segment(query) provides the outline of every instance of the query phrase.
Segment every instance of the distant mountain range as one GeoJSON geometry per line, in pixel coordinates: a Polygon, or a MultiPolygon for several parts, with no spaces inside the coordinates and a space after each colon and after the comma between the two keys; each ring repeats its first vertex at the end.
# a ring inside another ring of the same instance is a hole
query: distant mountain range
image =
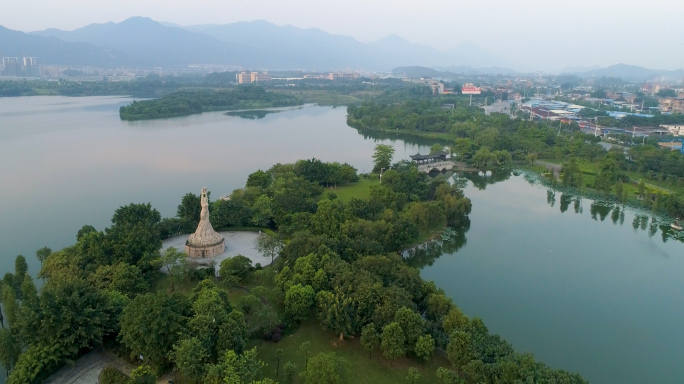
{"type": "MultiPolygon", "coordinates": [[[[183,68],[191,64],[219,64],[255,70],[301,69],[326,71],[331,70],[360,69],[372,71],[387,71],[393,68],[434,77],[452,76],[456,74],[474,75],[491,74],[515,74],[520,65],[493,54],[472,43],[462,44],[448,51],[442,51],[426,45],[414,44],[397,35],[390,35],[372,43],[364,43],[348,36],[330,34],[317,28],[305,29],[289,26],[280,26],[264,21],[240,22],[231,24],[182,26],[170,23],[161,23],[145,17],[133,17],[118,23],[92,24],[73,31],[50,29],[27,33],[10,30],[0,26],[0,56],[36,56],[40,64],[77,65],[104,67],[150,68],[154,67],[183,68]],[[438,75],[430,71],[443,72],[438,75]]],[[[682,76],[682,71],[653,70],[629,65],[621,64],[605,68],[568,68],[562,72],[585,77],[617,77],[648,80],[664,76],[671,77],[682,76]]]]}
{"type": "Polygon", "coordinates": [[[143,61],[114,49],[100,47],[80,42],[69,42],[53,37],[46,37],[30,35],[25,33],[8,29],[0,26],[0,56],[21,57],[31,56],[39,58],[39,63],[46,64],[79,65],[87,65],[99,67],[114,67],[123,66],[134,67],[143,65],[143,61]]]}
{"type": "Polygon", "coordinates": [[[650,69],[638,66],[623,64],[618,64],[603,68],[593,68],[575,71],[576,72],[567,71],[568,74],[574,74],[583,77],[594,77],[598,78],[603,77],[612,77],[630,80],[654,80],[662,77],[679,79],[684,76],[684,70],[666,70],[650,69]]]}
{"type": "Polygon", "coordinates": [[[492,66],[507,62],[473,44],[466,44],[456,49],[445,52],[426,45],[414,44],[394,34],[371,43],[363,43],[351,37],[331,34],[316,28],[304,29],[291,26],[280,26],[264,21],[241,22],[222,25],[179,26],[171,23],[161,23],[145,17],[134,17],[119,23],[92,24],[73,31],[54,29],[25,33],[4,29],[0,30],[0,56],[37,56],[42,64],[89,65],[107,67],[123,66],[136,67],[184,67],[190,64],[214,64],[231,65],[254,69],[272,69],[342,70],[347,69],[386,70],[399,66],[419,65],[428,66],[492,66]]]}
{"type": "Polygon", "coordinates": [[[443,68],[431,68],[420,66],[407,66],[405,67],[397,67],[392,70],[392,74],[396,76],[403,76],[415,78],[430,78],[447,80],[451,80],[464,75],[501,75],[499,74],[508,75],[515,74],[516,72],[510,69],[496,67],[484,68],[475,68],[468,66],[454,66],[443,68]]]}

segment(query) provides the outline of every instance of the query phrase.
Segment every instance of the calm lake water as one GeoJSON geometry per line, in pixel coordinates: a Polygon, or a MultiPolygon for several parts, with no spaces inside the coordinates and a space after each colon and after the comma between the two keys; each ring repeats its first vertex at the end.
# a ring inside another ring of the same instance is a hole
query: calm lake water
{"type": "MultiPolygon", "coordinates": [[[[551,366],[578,372],[594,383],[677,383],[684,377],[684,333],[678,328],[684,321],[684,258],[681,241],[665,240],[659,227],[651,227],[649,218],[634,220],[639,213],[628,209],[621,217],[585,198],[575,207],[569,196],[549,196],[545,187],[528,182],[523,176],[496,175],[488,179],[476,178],[466,182],[466,195],[474,201],[470,227],[447,252],[423,259],[423,276],[441,286],[469,316],[481,316],[492,332],[499,333],[520,351],[529,351],[551,366]]],[[[377,142],[394,145],[397,160],[428,149],[429,143],[414,139],[402,140],[370,134],[363,135],[345,124],[346,109],[310,106],[272,113],[231,116],[218,112],[167,120],[121,122],[117,110],[131,99],[106,97],[71,98],[55,97],[24,98],[0,98],[0,274],[13,269],[14,256],[24,253],[34,274],[39,270],[34,251],[45,245],[57,250],[74,242],[77,230],[86,223],[104,230],[117,207],[133,202],[150,202],[165,216],[173,216],[183,194],[198,191],[206,184],[215,198],[243,186],[249,173],[275,164],[313,157],[352,164],[362,172],[372,169],[371,153],[377,142]]]]}
{"type": "Polygon", "coordinates": [[[435,281],[465,313],[483,318],[491,331],[500,334],[520,351],[528,351],[552,367],[578,372],[592,383],[681,383],[684,376],[684,333],[681,327],[684,322],[684,244],[668,236],[673,235],[666,225],[653,224],[649,214],[628,209],[621,214],[612,204],[595,203],[588,199],[578,199],[558,192],[550,195],[548,189],[538,184],[532,185],[522,176],[512,176],[507,180],[490,185],[481,183],[478,189],[469,181],[465,193],[473,202],[470,227],[458,244],[461,249],[440,256],[422,270],[422,277],[435,281]]]}

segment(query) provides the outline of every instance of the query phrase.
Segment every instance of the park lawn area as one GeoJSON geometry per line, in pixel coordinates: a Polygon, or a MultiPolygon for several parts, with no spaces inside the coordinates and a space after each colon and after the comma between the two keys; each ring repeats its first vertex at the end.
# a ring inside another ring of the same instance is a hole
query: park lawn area
{"type": "Polygon", "coordinates": [[[299,90],[295,91],[287,89],[282,90],[273,90],[271,92],[285,94],[298,97],[306,103],[315,103],[321,105],[341,106],[361,103],[364,98],[371,97],[381,93],[378,91],[364,91],[345,93],[341,93],[337,91],[321,90],[299,90]]]}
{"type": "Polygon", "coordinates": [[[181,281],[175,283],[173,292],[171,291],[170,276],[162,272],[158,272],[154,277],[151,283],[150,292],[163,291],[170,295],[174,292],[177,292],[181,293],[187,296],[192,295],[192,289],[200,282],[196,281],[192,281],[188,279],[181,281]]]}
{"type": "Polygon", "coordinates": [[[450,367],[450,363],[442,353],[436,352],[434,357],[427,364],[414,359],[403,358],[396,360],[392,363],[381,355],[379,348],[375,349],[370,360],[368,351],[363,348],[358,339],[339,341],[338,335],[322,330],[318,323],[313,319],[309,319],[298,327],[293,334],[284,335],[283,339],[277,343],[269,341],[250,341],[248,348],[257,347],[259,359],[267,364],[263,370],[265,376],[277,381],[276,372],[277,361],[276,356],[276,349],[283,349],[283,356],[280,363],[280,380],[282,380],[282,365],[289,360],[297,366],[297,374],[294,383],[303,383],[298,374],[303,370],[305,361],[298,349],[303,342],[308,341],[312,344],[310,357],[322,352],[334,352],[337,356],[346,360],[346,382],[375,384],[407,382],[406,378],[409,367],[415,367],[420,372],[420,379],[414,383],[437,383],[436,371],[439,366],[450,367]]]}
{"type": "MultiPolygon", "coordinates": [[[[673,185],[669,185],[664,181],[648,179],[643,175],[634,171],[619,171],[629,176],[630,182],[623,184],[623,188],[627,193],[628,199],[636,199],[638,194],[638,184],[635,184],[637,181],[643,179],[646,187],[646,194],[659,193],[664,195],[674,193],[684,193],[684,188],[673,185]]],[[[583,175],[583,183],[585,188],[593,189],[594,182],[596,177],[598,164],[583,160],[579,162],[580,169],[583,175]]],[[[561,165],[560,162],[554,160],[546,159],[544,161],[561,165]]],[[[611,191],[612,196],[616,194],[615,186],[611,191]]]]}
{"type": "Polygon", "coordinates": [[[343,186],[339,186],[336,188],[326,188],[322,196],[324,199],[329,191],[336,194],[338,199],[343,202],[349,202],[352,197],[359,199],[366,199],[370,198],[370,188],[376,185],[380,185],[379,179],[370,179],[361,177],[358,182],[353,182],[343,186]]]}

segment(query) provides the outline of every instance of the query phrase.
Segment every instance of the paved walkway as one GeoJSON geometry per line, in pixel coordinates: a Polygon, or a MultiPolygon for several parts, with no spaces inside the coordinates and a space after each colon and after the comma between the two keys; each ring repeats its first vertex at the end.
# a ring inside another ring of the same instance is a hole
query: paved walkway
{"type": "MultiPolygon", "coordinates": [[[[213,259],[217,265],[217,272],[221,261],[227,258],[233,257],[239,254],[249,258],[254,266],[257,262],[264,266],[271,264],[271,259],[258,251],[256,243],[259,234],[258,232],[240,231],[228,232],[218,232],[224,237],[225,241],[226,249],[224,253],[213,258],[197,259],[192,259],[192,261],[200,265],[209,265],[213,259]]],[[[189,234],[184,234],[164,240],[163,239],[161,253],[172,246],[182,252],[184,251],[184,246],[189,234]]]]}
{"type": "Polygon", "coordinates": [[[71,366],[65,366],[46,380],[45,384],[97,384],[99,375],[103,368],[107,365],[114,367],[129,376],[134,367],[103,349],[97,349],[88,353],[76,360],[75,364],[71,366]]]}

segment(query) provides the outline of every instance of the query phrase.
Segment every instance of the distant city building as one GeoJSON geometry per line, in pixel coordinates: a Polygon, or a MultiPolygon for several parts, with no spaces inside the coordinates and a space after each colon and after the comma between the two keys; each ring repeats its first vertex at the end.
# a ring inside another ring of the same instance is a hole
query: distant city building
{"type": "Polygon", "coordinates": [[[684,136],[684,125],[662,125],[659,127],[667,129],[671,135],[676,136],[684,136]]]}
{"type": "Polygon", "coordinates": [[[236,79],[239,84],[249,84],[253,83],[266,82],[271,80],[270,75],[266,72],[241,72],[236,75],[236,79]]]}
{"type": "Polygon", "coordinates": [[[329,81],[330,80],[347,80],[356,79],[360,77],[360,74],[357,72],[330,72],[328,76],[329,81]]]}
{"type": "Polygon", "coordinates": [[[5,76],[28,77],[36,77],[40,76],[40,73],[36,57],[23,57],[21,60],[16,57],[3,57],[2,62],[2,69],[1,74],[5,76]]]}
{"type": "Polygon", "coordinates": [[[22,76],[29,77],[36,77],[40,76],[40,73],[38,65],[37,58],[35,57],[23,57],[22,70],[22,76]]]}
{"type": "Polygon", "coordinates": [[[684,113],[684,98],[680,97],[670,97],[668,98],[664,98],[659,100],[659,105],[662,112],[677,113],[684,113]]]}
{"type": "Polygon", "coordinates": [[[2,74],[5,76],[21,76],[21,63],[17,57],[3,57],[2,64],[3,62],[3,69],[2,74]]]}
{"type": "Polygon", "coordinates": [[[432,90],[434,96],[435,95],[440,94],[444,94],[445,92],[445,87],[443,83],[439,82],[432,82],[429,84],[432,90]]]}

